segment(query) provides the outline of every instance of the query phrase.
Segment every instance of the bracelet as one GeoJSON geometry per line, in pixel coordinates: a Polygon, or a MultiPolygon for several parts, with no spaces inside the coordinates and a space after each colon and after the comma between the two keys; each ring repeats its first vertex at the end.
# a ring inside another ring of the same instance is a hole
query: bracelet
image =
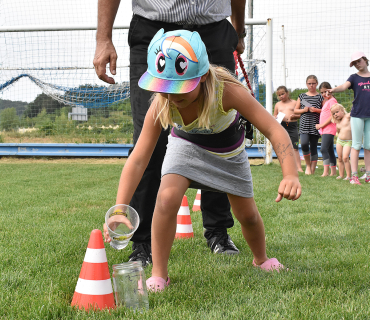
{"type": "Polygon", "coordinates": [[[115,215],[122,215],[126,217],[127,217],[127,213],[123,212],[124,211],[120,209],[116,209],[109,217],[111,217],[115,215]]]}

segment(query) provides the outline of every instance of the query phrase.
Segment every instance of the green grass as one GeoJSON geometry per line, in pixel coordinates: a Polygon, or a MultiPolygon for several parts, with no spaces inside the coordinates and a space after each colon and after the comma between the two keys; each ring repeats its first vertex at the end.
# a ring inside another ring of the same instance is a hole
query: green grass
{"type": "MultiPolygon", "coordinates": [[[[195,238],[187,240],[176,240],[172,249],[169,266],[172,284],[163,294],[149,294],[150,310],[142,314],[137,314],[122,307],[110,312],[102,311],[87,313],[73,309],[70,305],[82,264],[91,231],[96,228],[102,229],[105,211],[114,204],[117,186],[122,164],[104,164],[41,162],[34,161],[30,163],[0,163],[1,180],[0,197],[0,264],[1,270],[0,319],[262,319],[370,319],[369,214],[369,203],[370,185],[354,186],[345,181],[339,181],[332,177],[321,178],[322,167],[318,168],[315,176],[299,175],[304,193],[298,201],[292,202],[284,200],[280,203],[274,203],[281,174],[280,167],[276,164],[252,167],[256,201],[265,224],[268,256],[278,258],[291,272],[267,273],[252,267],[252,255],[241,234],[238,221],[229,232],[241,252],[238,256],[225,256],[211,254],[202,235],[202,221],[200,212],[191,214],[195,238]]],[[[115,251],[107,244],[106,249],[109,266],[126,261],[132,250],[115,251]]],[[[196,190],[187,191],[190,208],[194,200],[196,190]]],[[[147,267],[145,276],[150,277],[151,267],[147,267]]]]}

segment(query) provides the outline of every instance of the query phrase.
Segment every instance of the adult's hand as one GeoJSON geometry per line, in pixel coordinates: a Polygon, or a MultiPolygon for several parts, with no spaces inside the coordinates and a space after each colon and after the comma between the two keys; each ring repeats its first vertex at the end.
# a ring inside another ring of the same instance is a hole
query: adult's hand
{"type": "Polygon", "coordinates": [[[236,50],[238,54],[242,54],[245,50],[245,43],[244,38],[239,38],[239,40],[238,44],[236,48],[236,50]]]}
{"type": "Polygon", "coordinates": [[[110,40],[103,42],[97,42],[95,54],[93,62],[97,76],[103,81],[110,84],[114,84],[115,82],[114,78],[107,76],[106,69],[108,63],[111,75],[116,75],[116,68],[117,54],[115,48],[113,44],[110,40]]]}

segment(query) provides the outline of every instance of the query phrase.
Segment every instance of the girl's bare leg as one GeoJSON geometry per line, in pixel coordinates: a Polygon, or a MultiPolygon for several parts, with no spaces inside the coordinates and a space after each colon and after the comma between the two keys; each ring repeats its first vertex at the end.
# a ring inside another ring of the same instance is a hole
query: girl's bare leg
{"type": "MultiPolygon", "coordinates": [[[[346,172],[346,177],[349,179],[351,176],[351,163],[349,157],[349,156],[351,152],[351,147],[347,146],[346,145],[343,149],[343,159],[344,165],[346,172]]],[[[344,175],[344,172],[343,173],[344,175]]]]}
{"type": "Polygon", "coordinates": [[[311,161],[311,174],[314,174],[316,169],[317,161],[311,161]]]}
{"type": "Polygon", "coordinates": [[[357,150],[353,148],[351,148],[350,159],[351,157],[351,167],[352,173],[357,172],[358,172],[358,164],[359,154],[359,150],[357,150]]]}
{"type": "Polygon", "coordinates": [[[294,150],[294,152],[296,159],[297,164],[298,172],[303,172],[302,165],[301,167],[301,162],[300,155],[298,150],[294,150]]]}
{"type": "Polygon", "coordinates": [[[256,264],[259,265],[265,262],[268,258],[266,254],[265,234],[264,229],[264,225],[261,217],[259,213],[255,202],[253,198],[245,198],[229,194],[228,193],[228,197],[235,216],[241,224],[242,233],[250,248],[253,254],[254,258],[256,264]]]}
{"type": "Polygon", "coordinates": [[[176,232],[177,218],[177,214],[181,204],[182,199],[186,191],[190,184],[189,180],[182,176],[174,174],[169,174],[162,177],[161,183],[158,193],[152,221],[151,245],[152,247],[152,257],[153,263],[152,276],[160,277],[167,280],[168,274],[168,261],[171,249],[176,232]]]}
{"type": "Polygon", "coordinates": [[[365,167],[366,171],[370,171],[370,150],[364,149],[364,155],[365,167]]]}
{"type": "Polygon", "coordinates": [[[344,170],[343,153],[343,147],[339,144],[337,144],[336,147],[336,149],[338,157],[337,161],[339,173],[339,176],[342,178],[344,178],[344,170]]]}
{"type": "Polygon", "coordinates": [[[304,157],[306,165],[305,174],[310,175],[311,175],[312,171],[311,173],[311,158],[310,154],[308,155],[304,155],[304,157]]]}
{"type": "Polygon", "coordinates": [[[336,167],[337,166],[330,166],[330,172],[331,170],[330,176],[335,176],[336,174],[336,170],[337,172],[336,167]]]}
{"type": "Polygon", "coordinates": [[[323,177],[330,175],[329,174],[329,165],[324,165],[323,168],[324,166],[324,170],[322,176],[323,177]]]}

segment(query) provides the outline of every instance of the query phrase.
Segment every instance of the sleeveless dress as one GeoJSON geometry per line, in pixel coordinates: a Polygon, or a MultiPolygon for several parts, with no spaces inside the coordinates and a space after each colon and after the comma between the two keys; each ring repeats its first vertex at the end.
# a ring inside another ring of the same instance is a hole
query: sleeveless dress
{"type": "MultiPolygon", "coordinates": [[[[245,150],[245,141],[237,148],[224,153],[218,153],[207,150],[191,142],[175,136],[169,135],[167,149],[162,168],[162,176],[169,174],[177,174],[185,177],[191,180],[190,188],[213,191],[224,192],[243,197],[249,198],[253,197],[253,186],[251,172],[247,154],[245,150]]],[[[222,106],[223,84],[221,84],[217,91],[214,105],[211,107],[210,118],[211,124],[209,129],[203,128],[199,128],[198,119],[185,126],[179,113],[177,108],[173,108],[172,115],[173,120],[177,129],[182,130],[188,133],[199,134],[209,134],[221,132],[227,128],[235,119],[238,114],[236,110],[232,109],[227,112],[224,111],[222,106]]]]}

